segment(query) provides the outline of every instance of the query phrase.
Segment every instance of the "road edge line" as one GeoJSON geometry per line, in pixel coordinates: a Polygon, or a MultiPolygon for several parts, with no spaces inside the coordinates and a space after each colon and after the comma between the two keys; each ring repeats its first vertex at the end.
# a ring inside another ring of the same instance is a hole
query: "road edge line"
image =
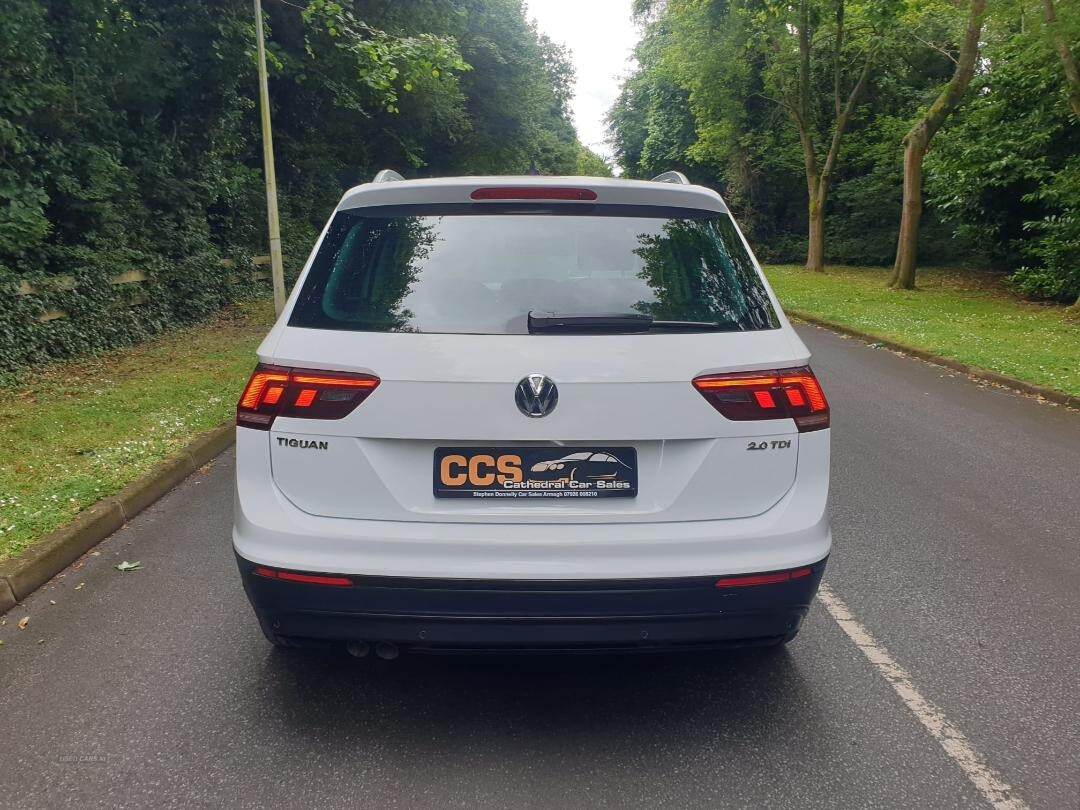
{"type": "Polygon", "coordinates": [[[57,574],[130,520],[169,492],[189,476],[230,447],[235,441],[235,423],[230,420],[198,436],[179,451],[169,456],[115,494],[93,503],[78,514],[72,522],[37,539],[15,558],[0,562],[0,615],[9,611],[57,574]]]}
{"type": "Polygon", "coordinates": [[[1027,395],[1039,397],[1067,407],[1080,410],[1080,397],[1047,387],[1030,383],[976,366],[972,366],[953,359],[937,355],[929,351],[833,322],[797,309],[784,308],[785,313],[795,319],[870,343],[875,343],[886,348],[968,375],[977,379],[992,383],[1027,395]]]}
{"type": "Polygon", "coordinates": [[[1028,810],[1028,806],[973,747],[962,731],[950,722],[943,712],[927,700],[916,687],[910,674],[895,661],[885,647],[855,618],[846,605],[826,583],[819,585],[818,598],[843,631],[891,686],[911,712],[939,744],[985,799],[997,810],[1028,810]]]}

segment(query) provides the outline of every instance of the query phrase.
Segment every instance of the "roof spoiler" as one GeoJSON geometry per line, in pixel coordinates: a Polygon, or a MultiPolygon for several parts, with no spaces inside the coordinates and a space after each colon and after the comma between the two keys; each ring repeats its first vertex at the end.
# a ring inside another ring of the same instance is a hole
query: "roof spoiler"
{"type": "Polygon", "coordinates": [[[653,178],[651,182],[656,182],[678,184],[688,185],[691,183],[683,173],[676,171],[667,171],[653,178]]]}
{"type": "Polygon", "coordinates": [[[397,172],[391,169],[383,169],[376,174],[373,180],[373,183],[381,183],[399,181],[403,181],[405,178],[397,172]]]}

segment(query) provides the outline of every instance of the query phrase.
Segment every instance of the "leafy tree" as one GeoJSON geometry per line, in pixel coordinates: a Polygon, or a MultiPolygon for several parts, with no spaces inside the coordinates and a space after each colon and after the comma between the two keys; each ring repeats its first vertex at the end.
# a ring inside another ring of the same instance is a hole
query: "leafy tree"
{"type": "Polygon", "coordinates": [[[960,104],[975,72],[984,15],[986,10],[986,0],[970,0],[964,35],[962,39],[953,76],[927,110],[917,121],[905,137],[903,200],[903,208],[894,266],[888,286],[906,289],[914,289],[919,228],[922,210],[923,160],[932,140],[945,121],[960,104]]]}
{"type": "Polygon", "coordinates": [[[802,150],[807,184],[809,229],[806,270],[822,272],[824,268],[825,210],[832,174],[840,152],[841,141],[858,103],[866,88],[881,36],[873,36],[864,46],[857,75],[849,91],[844,92],[845,36],[846,0],[836,0],[832,29],[832,90],[833,112],[829,145],[823,160],[819,157],[816,136],[818,129],[815,114],[820,106],[812,78],[816,28],[814,17],[823,13],[821,8],[811,8],[811,0],[799,0],[797,16],[792,21],[778,14],[781,25],[772,27],[768,37],[777,56],[773,70],[779,101],[795,124],[802,150]],[[789,33],[793,28],[797,41],[797,55],[785,53],[789,33]],[[785,71],[784,56],[797,62],[796,68],[785,71]]]}
{"type": "Polygon", "coordinates": [[[612,177],[612,168],[603,157],[582,145],[579,150],[577,163],[574,171],[574,175],[600,177],[612,177]]]}
{"type": "Polygon", "coordinates": [[[1069,31],[1067,26],[1059,21],[1053,0],[1043,0],[1043,15],[1048,34],[1060,59],[1066,83],[1069,104],[1074,114],[1080,119],[1080,71],[1068,37],[1071,32],[1075,38],[1076,31],[1069,31]]]}
{"type": "MultiPolygon", "coordinates": [[[[1075,301],[1080,232],[1074,162],[1078,153],[1076,116],[1071,111],[1070,57],[1074,62],[1080,35],[1078,4],[1034,0],[988,5],[978,37],[981,58],[964,49],[969,4],[946,0],[805,0],[641,0],[635,5],[644,31],[636,50],[637,67],[626,79],[607,120],[616,160],[629,176],[646,177],[671,167],[722,191],[765,260],[795,261],[817,242],[823,259],[860,264],[895,264],[904,209],[905,150],[908,154],[907,232],[914,226],[913,202],[918,199],[918,257],[923,262],[971,264],[1011,275],[1013,285],[1026,296],[1075,301]],[[925,193],[916,197],[912,183],[914,163],[926,162],[925,193]],[[869,55],[873,59],[862,90],[854,93],[869,55]],[[967,69],[970,64],[972,89],[959,95],[967,69]],[[854,94],[855,104],[849,117],[842,116],[854,94]],[[817,229],[821,238],[805,239],[817,229]]],[[[901,254],[901,265],[915,254],[901,254]]]]}
{"type": "Polygon", "coordinates": [[[634,51],[641,68],[624,83],[619,95],[607,118],[616,159],[628,177],[647,178],[669,170],[691,170],[688,151],[695,141],[695,122],[689,107],[689,93],[680,84],[674,64],[674,41],[669,17],[663,17],[648,25],[644,38],[634,51]]]}
{"type": "Polygon", "coordinates": [[[543,173],[570,174],[577,162],[578,143],[566,108],[574,74],[565,52],[539,33],[526,19],[522,0],[460,0],[442,5],[457,10],[442,17],[444,23],[458,26],[450,32],[456,37],[464,59],[473,69],[460,78],[470,130],[468,136],[446,142],[444,152],[430,161],[430,169],[436,173],[455,172],[473,174],[526,173],[533,164],[543,173]]]}
{"type": "Polygon", "coordinates": [[[1060,63],[1053,50],[1045,46],[1044,31],[1015,17],[997,16],[986,29],[984,56],[993,69],[978,75],[962,116],[940,134],[927,161],[927,199],[966,237],[985,246],[990,263],[1001,271],[1015,271],[1011,280],[1017,289],[1028,296],[1072,303],[1080,292],[1080,125],[1062,95],[1060,63]]]}
{"type": "MultiPolygon", "coordinates": [[[[0,17],[0,287],[0,370],[118,345],[204,317],[252,290],[248,257],[263,250],[263,196],[259,128],[255,112],[254,21],[248,0],[8,0],[0,17]],[[147,277],[142,285],[112,283],[124,274],[147,277]],[[41,323],[38,318],[55,309],[70,316],[41,323]],[[35,290],[34,295],[11,295],[21,284],[35,290]]],[[[270,81],[287,277],[295,275],[340,192],[390,165],[410,173],[524,172],[533,160],[543,171],[571,173],[581,152],[566,109],[574,76],[565,52],[528,24],[521,0],[289,0],[265,0],[270,81]]]]}
{"type": "MultiPolygon", "coordinates": [[[[1062,278],[1061,292],[1070,295],[1075,290],[1077,297],[1069,311],[1075,316],[1080,318],[1080,280],[1076,279],[1080,238],[1080,219],[1075,210],[1066,217],[1044,220],[1038,227],[1050,238],[1042,248],[1034,250],[1048,268],[1057,268],[1056,275],[1062,278]],[[1069,267],[1073,271],[1069,279],[1069,267]]],[[[1071,28],[1059,21],[1053,0],[1043,0],[1044,20],[1049,34],[1062,65],[1070,107],[1076,118],[1080,120],[1080,68],[1069,41],[1070,32],[1076,40],[1078,20],[1074,19],[1071,28]]],[[[1066,176],[1073,178],[1066,189],[1057,188],[1055,183],[1046,192],[1047,199],[1076,200],[1080,185],[1074,173],[1066,176]]]]}
{"type": "Polygon", "coordinates": [[[826,204],[841,155],[841,144],[870,83],[881,41],[894,24],[895,10],[893,3],[838,0],[800,0],[795,4],[756,0],[673,0],[662,7],[649,5],[646,10],[655,16],[637,52],[641,69],[627,81],[609,120],[619,156],[633,174],[660,164],[715,176],[737,202],[752,209],[752,218],[763,201],[759,176],[771,164],[787,175],[799,165],[807,191],[807,268],[818,271],[823,267],[826,204]],[[794,125],[793,137],[781,128],[784,117],[794,125]]]}

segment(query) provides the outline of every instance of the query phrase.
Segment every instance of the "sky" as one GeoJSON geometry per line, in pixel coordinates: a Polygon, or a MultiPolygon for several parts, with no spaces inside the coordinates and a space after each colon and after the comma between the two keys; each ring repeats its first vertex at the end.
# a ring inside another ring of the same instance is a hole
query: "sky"
{"type": "Polygon", "coordinates": [[[577,74],[576,91],[573,106],[574,119],[580,141],[609,160],[612,152],[605,141],[604,117],[618,94],[620,79],[629,71],[631,54],[639,34],[631,19],[632,0],[527,0],[528,13],[537,23],[540,30],[556,42],[566,45],[571,50],[577,74]]]}

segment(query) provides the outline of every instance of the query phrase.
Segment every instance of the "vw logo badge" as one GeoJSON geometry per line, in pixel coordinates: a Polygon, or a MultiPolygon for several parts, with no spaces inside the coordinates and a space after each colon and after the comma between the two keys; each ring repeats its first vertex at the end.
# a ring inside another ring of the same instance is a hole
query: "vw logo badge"
{"type": "Polygon", "coordinates": [[[550,414],[555,408],[558,402],[558,389],[554,382],[543,374],[533,373],[521,380],[517,385],[515,395],[516,404],[521,413],[530,418],[539,418],[550,414]]]}

